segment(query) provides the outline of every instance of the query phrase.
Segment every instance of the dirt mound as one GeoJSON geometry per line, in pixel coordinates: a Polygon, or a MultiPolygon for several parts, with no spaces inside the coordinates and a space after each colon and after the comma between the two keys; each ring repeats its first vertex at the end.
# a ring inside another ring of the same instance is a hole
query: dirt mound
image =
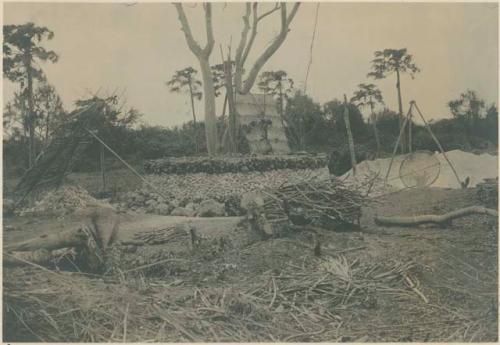
{"type": "MultiPolygon", "coordinates": [[[[453,165],[461,181],[463,181],[468,177],[470,181],[468,187],[474,187],[486,178],[494,178],[498,176],[498,157],[486,153],[479,155],[459,150],[454,150],[445,153],[453,165]]],[[[371,161],[364,161],[357,165],[356,170],[358,178],[364,176],[373,176],[378,174],[380,183],[382,184],[390,164],[391,158],[384,158],[371,161]]],[[[443,155],[435,153],[440,165],[440,172],[438,178],[431,186],[434,187],[459,189],[461,186],[458,182],[451,168],[443,155]]],[[[395,157],[388,177],[387,186],[390,189],[404,189],[406,187],[400,178],[400,170],[401,164],[408,155],[400,155],[395,157]]],[[[352,179],[352,169],[341,178],[352,179]]]]}

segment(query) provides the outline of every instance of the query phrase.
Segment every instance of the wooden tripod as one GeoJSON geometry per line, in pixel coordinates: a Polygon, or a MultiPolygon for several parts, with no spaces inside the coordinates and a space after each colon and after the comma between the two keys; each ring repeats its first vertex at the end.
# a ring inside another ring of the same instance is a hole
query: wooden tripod
{"type": "Polygon", "coordinates": [[[462,182],[459,177],[453,165],[447,156],[441,144],[437,138],[434,134],[431,128],[414,100],[410,101],[410,106],[401,128],[393,151],[391,159],[385,178],[385,182],[387,182],[397,150],[398,146],[407,124],[408,124],[409,154],[413,153],[412,152],[412,125],[413,109],[415,109],[422,120],[425,126],[425,127],[443,155],[453,172],[461,188],[467,187],[462,182]]]}

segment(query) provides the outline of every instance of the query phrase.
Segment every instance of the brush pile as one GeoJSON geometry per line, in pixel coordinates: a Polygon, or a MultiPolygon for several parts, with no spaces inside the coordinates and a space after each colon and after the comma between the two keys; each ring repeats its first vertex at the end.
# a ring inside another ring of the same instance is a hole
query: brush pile
{"type": "Polygon", "coordinates": [[[280,187],[272,193],[265,192],[264,211],[267,220],[272,221],[287,218],[295,225],[304,225],[313,224],[318,226],[330,224],[359,224],[362,206],[366,204],[366,197],[357,189],[352,186],[348,186],[338,179],[321,179],[314,178],[301,180],[299,183],[288,183],[280,187]]]}
{"type": "Polygon", "coordinates": [[[181,174],[202,173],[213,174],[258,171],[262,172],[265,171],[285,169],[312,169],[325,167],[327,163],[326,156],[314,155],[263,155],[261,156],[219,157],[215,158],[205,157],[176,157],[145,161],[144,166],[145,172],[151,174],[181,174]]]}
{"type": "Polygon", "coordinates": [[[63,216],[85,208],[90,205],[94,205],[100,202],[91,196],[86,190],[78,186],[63,186],[61,188],[48,192],[42,196],[40,200],[36,201],[34,206],[22,209],[18,213],[22,216],[27,215],[45,215],[49,214],[63,216]]]}

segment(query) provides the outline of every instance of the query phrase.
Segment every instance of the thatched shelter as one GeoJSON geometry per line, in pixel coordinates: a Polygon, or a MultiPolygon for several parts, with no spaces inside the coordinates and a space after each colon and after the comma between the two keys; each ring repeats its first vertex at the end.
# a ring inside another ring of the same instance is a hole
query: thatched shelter
{"type": "Polygon", "coordinates": [[[264,154],[268,153],[283,154],[288,154],[290,151],[282,120],[277,109],[277,103],[272,95],[258,94],[251,94],[241,95],[237,94],[235,105],[244,134],[248,142],[251,153],[257,153],[264,154]]]}

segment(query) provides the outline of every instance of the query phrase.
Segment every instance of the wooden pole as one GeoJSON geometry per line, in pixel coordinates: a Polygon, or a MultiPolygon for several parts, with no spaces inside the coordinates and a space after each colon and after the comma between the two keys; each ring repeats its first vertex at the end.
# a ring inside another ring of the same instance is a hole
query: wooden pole
{"type": "Polygon", "coordinates": [[[412,109],[412,103],[410,103],[410,108],[406,117],[401,127],[400,126],[400,131],[395,145],[394,148],[389,165],[385,178],[385,182],[387,183],[388,177],[392,167],[393,161],[395,156],[401,139],[409,117],[409,115],[412,109]]]}
{"type": "MultiPolygon", "coordinates": [[[[397,81],[396,85],[398,94],[398,98],[399,118],[399,123],[400,127],[402,127],[403,119],[403,110],[401,93],[401,89],[400,72],[398,68],[396,70],[397,81]]],[[[401,154],[405,154],[405,135],[402,131],[400,144],[401,148],[401,154]]]]}
{"type": "Polygon", "coordinates": [[[411,153],[412,153],[412,114],[413,116],[412,112],[409,113],[408,128],[408,152],[411,153]]]}
{"type": "Polygon", "coordinates": [[[161,196],[167,200],[171,199],[167,196],[158,191],[158,190],[157,186],[155,186],[148,181],[131,166],[124,160],[113,150],[93,132],[87,129],[85,130],[90,134],[96,139],[110,152],[121,162],[135,175],[140,179],[156,193],[161,196]]]}
{"type": "Polygon", "coordinates": [[[228,109],[229,113],[228,112],[229,144],[229,152],[233,153],[237,153],[237,126],[235,104],[234,94],[233,90],[232,73],[232,69],[231,62],[232,61],[228,60],[224,62],[224,67],[225,83],[227,98],[228,109]]]}
{"type": "Polygon", "coordinates": [[[106,188],[106,184],[105,165],[105,148],[101,143],[100,148],[100,167],[102,183],[101,190],[102,188],[102,192],[105,192],[106,188]]]}
{"type": "Polygon", "coordinates": [[[194,102],[193,91],[191,75],[189,73],[188,78],[188,84],[190,93],[190,97],[192,113],[193,117],[194,135],[195,151],[197,155],[199,152],[199,148],[197,134],[197,125],[195,109],[194,102]]]}
{"type": "Polygon", "coordinates": [[[354,143],[351,129],[350,125],[349,114],[347,99],[346,95],[344,93],[344,118],[348,139],[348,143],[350,152],[352,169],[353,169],[353,176],[356,176],[356,165],[357,165],[356,161],[354,143]]]}
{"type": "Polygon", "coordinates": [[[443,155],[443,156],[451,168],[459,184],[463,189],[464,187],[453,165],[449,159],[448,158],[444,150],[436,136],[434,134],[432,130],[418,107],[414,101],[412,101],[412,102],[423,121],[426,128],[434,141],[443,155]]]}

